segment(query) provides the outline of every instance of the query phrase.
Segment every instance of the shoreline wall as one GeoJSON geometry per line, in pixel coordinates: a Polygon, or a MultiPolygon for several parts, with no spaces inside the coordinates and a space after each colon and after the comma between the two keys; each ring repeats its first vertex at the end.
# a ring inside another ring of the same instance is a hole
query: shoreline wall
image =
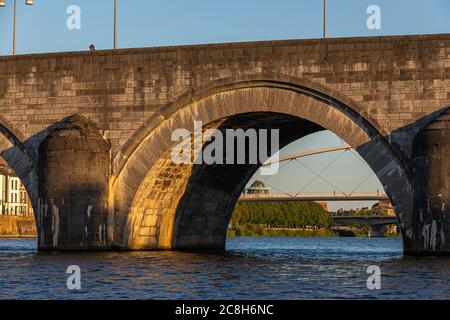
{"type": "Polygon", "coordinates": [[[0,218],[0,238],[11,237],[25,237],[23,238],[37,237],[36,223],[35,222],[34,217],[10,216],[2,215],[0,218]]]}

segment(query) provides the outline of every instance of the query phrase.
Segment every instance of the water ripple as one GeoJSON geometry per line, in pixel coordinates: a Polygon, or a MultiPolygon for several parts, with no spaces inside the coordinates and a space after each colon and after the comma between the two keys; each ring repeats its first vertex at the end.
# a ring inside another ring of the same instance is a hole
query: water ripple
{"type": "Polygon", "coordinates": [[[450,295],[450,258],[431,258],[403,257],[401,239],[337,238],[232,238],[227,241],[227,252],[218,254],[183,252],[134,252],[44,253],[36,252],[36,242],[32,239],[0,239],[0,299],[252,299],[351,299],[447,299],[450,295]],[[77,292],[66,289],[66,267],[73,264],[79,265],[82,271],[82,290],[77,292]],[[380,266],[382,271],[382,289],[375,291],[367,290],[367,266],[374,264],[380,266]]]}

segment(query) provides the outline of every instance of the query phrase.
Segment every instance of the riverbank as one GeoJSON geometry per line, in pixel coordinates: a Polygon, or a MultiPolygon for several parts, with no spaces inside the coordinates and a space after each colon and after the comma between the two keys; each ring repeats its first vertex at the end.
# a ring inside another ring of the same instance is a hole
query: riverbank
{"type": "Polygon", "coordinates": [[[285,228],[269,228],[259,225],[247,225],[243,226],[238,226],[234,228],[229,229],[227,235],[229,237],[339,237],[338,233],[331,230],[323,229],[317,229],[285,228]]]}
{"type": "MultiPolygon", "coordinates": [[[[230,228],[227,233],[227,237],[353,237],[364,238],[369,237],[367,228],[350,227],[348,230],[333,230],[327,229],[295,228],[269,228],[262,225],[245,225],[243,226],[238,226],[234,228],[230,228]]],[[[386,237],[395,238],[399,238],[401,237],[399,233],[392,233],[388,231],[383,235],[386,237]]]]}
{"type": "Polygon", "coordinates": [[[37,239],[37,236],[33,235],[0,235],[0,239],[37,239]]]}
{"type": "Polygon", "coordinates": [[[34,217],[10,216],[2,215],[0,218],[0,238],[37,238],[37,232],[34,217]]]}

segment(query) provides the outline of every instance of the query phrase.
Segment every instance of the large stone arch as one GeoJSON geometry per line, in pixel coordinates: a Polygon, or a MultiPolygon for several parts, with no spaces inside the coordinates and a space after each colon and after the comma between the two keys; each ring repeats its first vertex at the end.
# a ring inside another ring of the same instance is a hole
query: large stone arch
{"type": "MultiPolygon", "coordinates": [[[[234,174],[239,172],[240,182],[236,181],[222,191],[214,188],[213,179],[205,178],[205,168],[201,166],[175,165],[170,161],[170,151],[174,144],[171,140],[171,132],[177,128],[185,128],[192,131],[194,120],[201,121],[211,127],[220,128],[229,122],[243,124],[243,115],[247,115],[247,120],[258,119],[253,125],[267,125],[268,121],[262,120],[267,116],[276,116],[271,119],[289,133],[281,144],[286,144],[307,134],[322,129],[330,129],[356,149],[374,171],[384,186],[394,206],[398,216],[406,247],[411,231],[410,211],[412,204],[409,162],[386,141],[387,134],[378,123],[367,114],[364,109],[355,102],[330,89],[310,81],[283,76],[259,75],[238,79],[224,80],[189,93],[164,108],[145,124],[120,151],[113,164],[113,177],[111,183],[110,205],[115,211],[111,218],[114,231],[114,243],[121,247],[135,249],[192,248],[224,248],[227,223],[235,202],[246,182],[256,170],[258,166],[250,166],[244,169],[235,167],[234,174]],[[195,185],[214,189],[204,193],[205,189],[195,191],[195,185]],[[300,125],[306,129],[299,133],[292,130],[300,125]]],[[[221,170],[209,168],[209,173],[213,175],[221,170]]]]}
{"type": "Polygon", "coordinates": [[[2,116],[0,116],[0,155],[14,171],[20,179],[28,193],[35,213],[38,212],[37,163],[33,152],[29,147],[22,142],[25,141],[24,135],[2,116]]]}

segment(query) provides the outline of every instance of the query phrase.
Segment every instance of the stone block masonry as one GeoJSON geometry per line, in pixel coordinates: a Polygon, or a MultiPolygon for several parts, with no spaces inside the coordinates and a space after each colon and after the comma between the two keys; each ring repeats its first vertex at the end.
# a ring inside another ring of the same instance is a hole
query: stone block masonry
{"type": "MultiPolygon", "coordinates": [[[[448,188],[438,186],[445,183],[436,172],[444,172],[449,162],[429,160],[431,164],[422,166],[414,143],[416,136],[431,126],[450,107],[450,34],[429,35],[274,41],[80,52],[0,57],[0,153],[21,179],[30,195],[37,218],[42,248],[130,249],[223,248],[224,227],[242,186],[257,168],[251,167],[229,169],[226,174],[218,168],[192,167],[173,168],[166,158],[173,145],[169,137],[174,128],[191,128],[195,120],[223,129],[249,125],[261,126],[271,122],[284,132],[284,142],[288,143],[308,132],[329,129],[347,141],[366,160],[382,183],[395,208],[402,232],[406,252],[448,252],[450,235],[447,210],[448,188]],[[59,136],[51,145],[48,139],[73,116],[93,124],[88,140],[77,138],[67,145],[59,139],[73,139],[72,135],[59,136]],[[433,208],[444,207],[443,217],[436,218],[437,208],[425,219],[419,217],[427,200],[433,201],[433,208]],[[242,179],[226,185],[214,184],[211,175],[239,175],[242,179]],[[428,175],[431,169],[433,184],[425,188],[413,177],[418,171],[428,175]],[[81,204],[65,211],[66,220],[63,225],[55,213],[74,199],[81,204]],[[417,221],[428,221],[430,232],[418,227],[417,221]],[[436,228],[444,228],[437,234],[431,221],[440,221],[436,228]],[[165,174],[178,173],[171,179],[165,179],[165,174]],[[307,129],[295,131],[294,123],[307,129]],[[445,193],[441,198],[434,194],[436,190],[445,193]],[[435,234],[445,235],[436,241],[435,234]],[[56,211],[51,205],[59,201],[56,211]],[[422,195],[418,190],[428,190],[422,195]]],[[[447,154],[448,144],[441,133],[435,133],[439,150],[431,154],[447,154]]]]}

